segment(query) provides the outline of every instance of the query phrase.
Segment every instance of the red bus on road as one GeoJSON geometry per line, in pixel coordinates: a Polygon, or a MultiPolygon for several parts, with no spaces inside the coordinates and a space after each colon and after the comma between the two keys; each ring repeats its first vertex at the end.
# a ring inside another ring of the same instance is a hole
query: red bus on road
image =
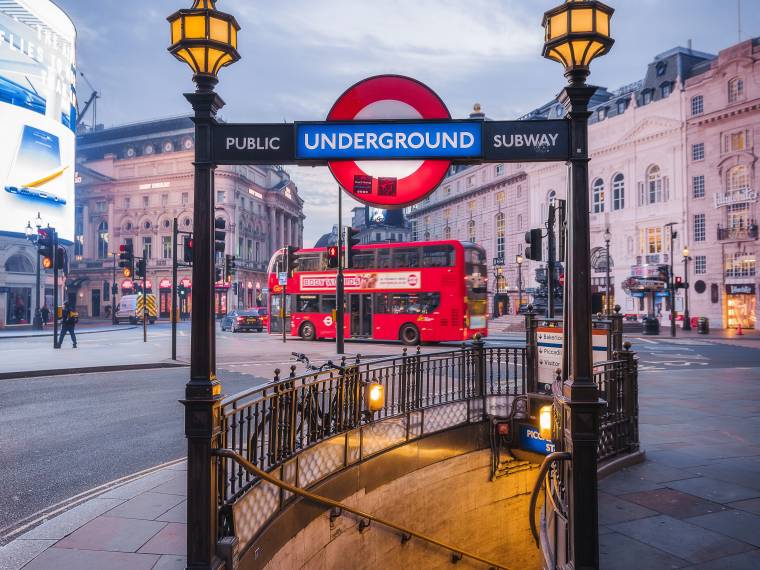
{"type": "MultiPolygon", "coordinates": [[[[448,240],[436,241],[359,245],[355,247],[352,268],[344,272],[346,307],[344,326],[345,338],[370,338],[378,340],[399,340],[409,345],[425,342],[458,341],[469,339],[476,333],[487,334],[487,272],[484,249],[474,244],[448,240]]],[[[285,318],[280,317],[282,287],[277,282],[283,259],[283,250],[277,251],[269,263],[270,333],[281,333],[283,324],[290,335],[308,340],[335,338],[336,270],[327,268],[327,249],[300,249],[299,254],[299,270],[286,283],[285,318]]]]}

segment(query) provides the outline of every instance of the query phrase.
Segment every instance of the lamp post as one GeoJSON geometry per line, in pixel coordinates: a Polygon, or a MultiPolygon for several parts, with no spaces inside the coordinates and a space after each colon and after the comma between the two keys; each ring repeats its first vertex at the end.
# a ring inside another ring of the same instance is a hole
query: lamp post
{"type": "Polygon", "coordinates": [[[192,274],[193,288],[193,307],[191,323],[191,348],[190,379],[186,386],[185,399],[185,428],[188,446],[187,566],[193,569],[216,569],[222,564],[216,554],[216,543],[218,519],[216,470],[212,458],[212,448],[217,444],[220,431],[221,383],[217,380],[215,366],[214,269],[214,173],[216,166],[211,155],[212,133],[216,123],[216,114],[225,102],[214,92],[219,69],[237,61],[240,57],[237,51],[237,33],[240,28],[234,17],[216,10],[215,0],[195,0],[192,8],[179,10],[167,18],[171,28],[170,53],[191,67],[196,88],[195,92],[185,94],[193,109],[195,126],[194,197],[194,254],[192,274]]]}
{"type": "Polygon", "coordinates": [[[588,104],[596,88],[586,84],[591,60],[609,51],[614,41],[610,36],[610,20],[613,9],[595,0],[568,0],[561,5],[545,13],[542,24],[545,29],[544,57],[563,64],[568,84],[558,97],[566,110],[570,128],[570,157],[568,163],[568,238],[569,244],[566,289],[568,314],[564,317],[564,344],[568,366],[563,372],[563,392],[554,396],[555,417],[563,418],[563,430],[556,429],[554,436],[562,450],[571,453],[572,460],[561,464],[560,473],[568,498],[568,535],[564,551],[556,553],[556,566],[572,565],[576,569],[599,568],[597,473],[597,453],[600,405],[597,387],[593,379],[591,334],[590,235],[588,181],[588,119],[590,115],[588,104]]]}
{"type": "Polygon", "coordinates": [[[522,305],[522,266],[524,259],[523,254],[517,254],[516,259],[518,270],[518,294],[517,313],[518,315],[522,305]]]}
{"type": "Polygon", "coordinates": [[[670,303],[670,321],[671,337],[676,337],[676,323],[677,313],[675,307],[675,293],[674,260],[674,251],[673,247],[675,238],[677,237],[677,232],[673,229],[677,222],[671,222],[664,225],[669,229],[670,247],[670,261],[669,276],[667,285],[669,293],[670,303]]]}
{"type": "Polygon", "coordinates": [[[608,226],[603,234],[606,250],[606,277],[605,300],[605,311],[607,315],[611,314],[611,289],[610,266],[610,248],[611,234],[608,226]]]}
{"type": "Polygon", "coordinates": [[[689,281],[688,264],[691,259],[689,255],[689,250],[687,246],[684,246],[682,253],[683,253],[684,271],[684,311],[683,330],[688,331],[692,330],[690,321],[689,302],[689,281]]]}
{"type": "MultiPolygon", "coordinates": [[[[40,307],[41,268],[41,265],[39,252],[36,252],[36,279],[35,302],[35,309],[33,317],[33,329],[38,330],[43,329],[40,307]]],[[[35,220],[36,231],[32,228],[31,221],[28,221],[25,231],[26,239],[36,245],[39,238],[39,230],[44,226],[39,211],[35,220]]]]}

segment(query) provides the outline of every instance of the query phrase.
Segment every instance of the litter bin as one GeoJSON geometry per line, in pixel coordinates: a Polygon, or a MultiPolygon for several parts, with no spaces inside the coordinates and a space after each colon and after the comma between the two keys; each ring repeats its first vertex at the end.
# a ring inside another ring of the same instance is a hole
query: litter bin
{"type": "Polygon", "coordinates": [[[709,319],[705,317],[699,317],[698,321],[697,330],[698,334],[709,334],[709,319]]]}
{"type": "Polygon", "coordinates": [[[651,316],[645,316],[642,321],[643,323],[642,335],[659,335],[660,331],[660,323],[657,317],[651,316]]]}

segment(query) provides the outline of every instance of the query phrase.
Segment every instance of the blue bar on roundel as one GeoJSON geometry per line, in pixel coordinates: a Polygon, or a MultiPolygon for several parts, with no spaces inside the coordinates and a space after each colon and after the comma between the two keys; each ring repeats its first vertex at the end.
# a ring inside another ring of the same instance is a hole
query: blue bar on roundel
{"type": "Polygon", "coordinates": [[[381,160],[404,159],[455,159],[480,158],[482,154],[482,121],[400,122],[356,122],[296,123],[296,158],[300,160],[381,160]]]}

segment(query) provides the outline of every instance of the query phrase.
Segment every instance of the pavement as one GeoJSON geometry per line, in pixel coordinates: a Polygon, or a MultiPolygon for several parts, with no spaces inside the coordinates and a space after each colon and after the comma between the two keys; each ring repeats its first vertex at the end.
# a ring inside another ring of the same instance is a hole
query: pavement
{"type": "MultiPolygon", "coordinates": [[[[715,339],[686,338],[674,339],[641,337],[632,339],[641,361],[640,390],[640,433],[646,461],[608,476],[600,482],[600,543],[601,567],[607,570],[693,568],[704,570],[760,568],[760,345],[738,346],[715,339]]],[[[0,548],[0,570],[91,568],[184,568],[185,478],[180,461],[117,484],[102,484],[93,492],[83,491],[73,508],[46,509],[41,516],[45,523],[30,516],[16,539],[0,548]]],[[[182,449],[180,408],[179,403],[166,421],[176,420],[175,451],[182,449]]],[[[237,390],[236,374],[227,370],[225,385],[237,390]]],[[[267,341],[267,350],[273,351],[275,344],[267,341]]],[[[105,410],[105,418],[115,410],[105,410]]]]}

